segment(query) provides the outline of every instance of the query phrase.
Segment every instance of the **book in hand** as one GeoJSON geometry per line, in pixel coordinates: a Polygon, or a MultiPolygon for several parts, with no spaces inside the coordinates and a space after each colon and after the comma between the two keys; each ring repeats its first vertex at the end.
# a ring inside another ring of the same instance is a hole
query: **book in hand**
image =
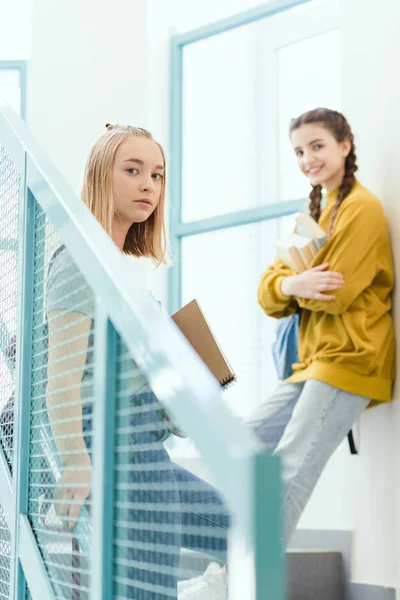
{"type": "Polygon", "coordinates": [[[276,243],[277,256],[287,264],[290,268],[299,273],[305,271],[316,255],[317,251],[313,241],[306,237],[293,232],[292,234],[285,239],[276,243]]]}
{"type": "Polygon", "coordinates": [[[172,318],[183,334],[206,365],[218,381],[224,390],[231,384],[236,381],[236,376],[231,367],[219,344],[213,334],[199,305],[196,300],[193,300],[172,315],[172,318]]]}
{"type": "Polygon", "coordinates": [[[300,213],[296,218],[296,222],[295,231],[283,240],[279,240],[276,244],[276,256],[280,259],[295,272],[300,273],[308,269],[319,251],[325,244],[327,240],[326,233],[311,216],[305,213],[300,213]]]}
{"type": "Polygon", "coordinates": [[[327,242],[327,235],[324,229],[307,213],[302,212],[298,214],[296,218],[296,225],[295,230],[297,234],[310,238],[313,242],[318,252],[327,242]]]}

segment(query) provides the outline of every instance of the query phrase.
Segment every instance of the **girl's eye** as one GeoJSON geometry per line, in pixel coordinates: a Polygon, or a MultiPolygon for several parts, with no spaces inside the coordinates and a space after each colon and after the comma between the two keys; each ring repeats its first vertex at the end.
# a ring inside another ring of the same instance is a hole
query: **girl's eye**
{"type": "Polygon", "coordinates": [[[314,146],[314,150],[317,151],[322,148],[322,145],[321,144],[317,144],[314,146]]]}
{"type": "Polygon", "coordinates": [[[162,175],[158,173],[154,173],[152,176],[155,180],[159,180],[163,179],[163,175],[162,175]]]}
{"type": "Polygon", "coordinates": [[[138,173],[138,170],[135,168],[128,168],[127,171],[128,172],[131,174],[134,174],[134,172],[138,173]]]}
{"type": "Polygon", "coordinates": [[[296,156],[299,157],[303,156],[303,151],[299,150],[297,151],[296,152],[296,156]]]}

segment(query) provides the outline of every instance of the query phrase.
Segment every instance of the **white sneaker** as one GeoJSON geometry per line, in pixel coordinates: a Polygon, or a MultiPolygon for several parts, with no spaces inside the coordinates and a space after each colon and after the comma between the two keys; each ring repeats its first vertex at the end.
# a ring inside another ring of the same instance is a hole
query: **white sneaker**
{"type": "Polygon", "coordinates": [[[178,582],[178,600],[226,600],[226,585],[225,578],[221,571],[221,567],[216,563],[211,563],[207,568],[203,575],[186,581],[178,582]]]}
{"type": "Polygon", "coordinates": [[[186,591],[190,587],[199,582],[204,580],[205,577],[209,578],[211,576],[213,577],[218,575],[221,569],[220,565],[215,562],[211,562],[208,566],[205,572],[201,575],[190,579],[178,581],[178,597],[181,592],[186,591]]]}

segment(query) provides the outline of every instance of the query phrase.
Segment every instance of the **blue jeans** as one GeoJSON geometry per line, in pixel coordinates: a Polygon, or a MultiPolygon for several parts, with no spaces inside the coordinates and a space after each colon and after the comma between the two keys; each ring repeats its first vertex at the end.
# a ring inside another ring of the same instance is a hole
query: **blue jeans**
{"type": "Polygon", "coordinates": [[[370,399],[343,391],[326,383],[314,380],[298,383],[282,382],[266,402],[257,407],[247,424],[262,441],[265,451],[269,454],[278,454],[281,459],[281,475],[283,491],[283,501],[282,510],[285,534],[285,546],[289,541],[291,536],[327,462],[369,403],[370,399]]]}

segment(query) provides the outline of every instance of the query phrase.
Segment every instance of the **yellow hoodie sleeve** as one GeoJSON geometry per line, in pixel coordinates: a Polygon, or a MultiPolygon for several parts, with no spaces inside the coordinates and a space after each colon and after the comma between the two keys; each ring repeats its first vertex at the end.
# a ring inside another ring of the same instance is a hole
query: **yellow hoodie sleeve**
{"type": "Polygon", "coordinates": [[[386,221],[382,205],[376,198],[365,198],[357,194],[349,203],[344,204],[338,216],[334,233],[331,238],[314,259],[312,266],[325,263],[329,264],[329,270],[341,273],[344,278],[344,284],[341,289],[331,293],[337,297],[333,300],[321,301],[296,297],[299,306],[310,311],[320,311],[335,315],[343,314],[354,301],[372,282],[382,265],[388,261],[381,262],[382,253],[390,251],[386,221]]]}
{"type": "Polygon", "coordinates": [[[297,305],[293,297],[289,297],[282,294],[281,289],[281,280],[285,277],[297,274],[293,271],[280,260],[276,260],[266,271],[263,275],[260,282],[258,290],[258,301],[264,311],[267,315],[278,319],[296,313],[297,305]]]}

